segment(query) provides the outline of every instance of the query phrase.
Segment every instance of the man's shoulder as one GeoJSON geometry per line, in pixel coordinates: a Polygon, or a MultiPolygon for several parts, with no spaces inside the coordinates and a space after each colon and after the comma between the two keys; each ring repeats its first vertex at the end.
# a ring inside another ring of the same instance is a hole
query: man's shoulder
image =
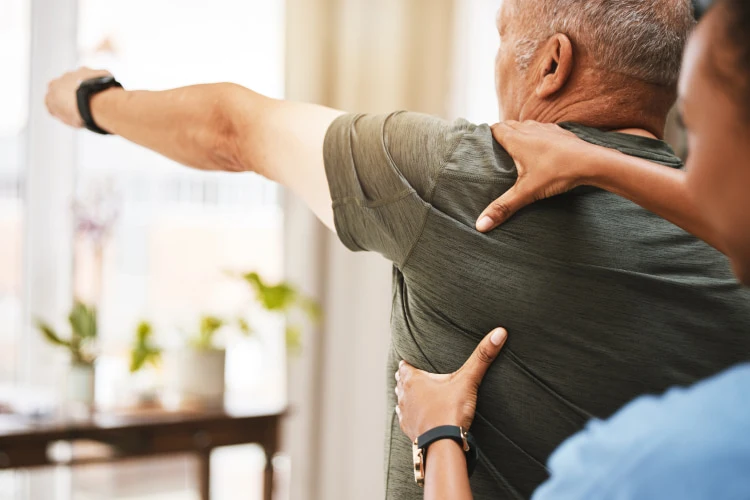
{"type": "Polygon", "coordinates": [[[496,182],[500,179],[516,178],[516,171],[514,161],[494,138],[489,124],[485,123],[479,124],[460,118],[450,120],[422,113],[401,111],[388,115],[386,126],[386,137],[388,146],[397,141],[409,149],[420,143],[431,143],[431,147],[442,151],[441,157],[443,174],[449,177],[468,179],[480,182],[484,181],[488,183],[496,182]]]}
{"type": "MultiPolygon", "coordinates": [[[[444,161],[448,170],[460,172],[475,164],[485,165],[489,162],[498,162],[511,165],[514,163],[500,145],[494,140],[490,126],[486,124],[477,124],[463,118],[449,119],[423,113],[403,110],[384,114],[346,114],[336,119],[329,128],[329,135],[346,131],[371,131],[368,136],[379,142],[387,150],[400,151],[431,152],[423,160],[444,161]],[[458,159],[451,164],[447,164],[453,157],[458,159]]],[[[483,170],[478,170],[473,173],[483,174],[483,170]]]]}
{"type": "Polygon", "coordinates": [[[398,112],[387,114],[349,114],[337,118],[328,129],[323,148],[324,163],[333,206],[337,232],[349,249],[377,251],[396,263],[402,262],[409,254],[423,227],[441,176],[447,168],[454,169],[459,162],[472,172],[482,173],[478,165],[490,165],[494,142],[488,126],[477,126],[465,120],[448,120],[419,113],[398,112]],[[481,149],[485,153],[469,155],[467,151],[481,149]]]}
{"type": "MultiPolygon", "coordinates": [[[[517,173],[514,161],[501,145],[494,139],[490,125],[486,123],[479,124],[460,118],[452,121],[442,120],[439,126],[449,131],[454,140],[453,146],[450,150],[444,166],[444,174],[453,178],[471,180],[477,182],[495,183],[516,177],[517,173]]],[[[415,113],[406,119],[436,126],[435,118],[430,119],[415,113]]]]}

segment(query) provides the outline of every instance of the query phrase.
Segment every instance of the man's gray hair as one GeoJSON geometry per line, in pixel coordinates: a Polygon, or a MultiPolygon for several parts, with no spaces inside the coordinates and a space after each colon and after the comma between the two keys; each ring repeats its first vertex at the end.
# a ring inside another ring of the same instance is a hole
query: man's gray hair
{"type": "Polygon", "coordinates": [[[516,47],[517,60],[523,68],[527,68],[540,44],[556,33],[566,34],[578,49],[582,48],[591,54],[597,67],[660,86],[674,86],[678,80],[682,56],[689,34],[695,23],[692,0],[505,0],[514,2],[518,21],[529,34],[519,41],[516,47]]]}

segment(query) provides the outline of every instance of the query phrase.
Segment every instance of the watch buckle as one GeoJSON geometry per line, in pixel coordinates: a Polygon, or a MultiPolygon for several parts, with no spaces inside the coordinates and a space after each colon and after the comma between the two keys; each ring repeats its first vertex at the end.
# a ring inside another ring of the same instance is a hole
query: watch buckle
{"type": "Polygon", "coordinates": [[[425,480],[424,465],[424,453],[422,449],[418,446],[418,442],[416,440],[413,444],[413,459],[414,475],[416,483],[420,487],[424,487],[425,480]]]}
{"type": "Polygon", "coordinates": [[[459,427],[462,440],[463,444],[463,451],[468,453],[470,451],[470,447],[468,441],[468,433],[463,427],[459,427]]]}

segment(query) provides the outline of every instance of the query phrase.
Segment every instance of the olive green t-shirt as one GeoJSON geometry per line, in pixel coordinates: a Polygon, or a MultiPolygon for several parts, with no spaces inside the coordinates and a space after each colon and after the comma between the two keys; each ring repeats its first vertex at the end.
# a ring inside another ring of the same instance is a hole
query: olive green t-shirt
{"type": "MultiPolygon", "coordinates": [[[[472,430],[480,449],[480,462],[471,482],[475,499],[527,498],[547,476],[546,461],[552,451],[593,417],[605,418],[638,394],[661,391],[675,384],[689,384],[750,357],[750,296],[735,282],[724,256],[668,222],[611,193],[587,187],[527,207],[490,235],[475,231],[475,220],[486,205],[512,186],[517,176],[513,161],[493,139],[490,127],[402,112],[385,116],[347,115],[336,120],[328,131],[324,152],[338,235],[348,249],[379,252],[394,263],[391,347],[387,369],[388,431],[386,438],[386,487],[389,500],[422,499],[422,492],[413,481],[410,441],[403,435],[394,414],[393,376],[400,358],[431,372],[449,373],[460,367],[486,333],[501,325],[511,333],[506,348],[489,371],[480,390],[478,409],[472,430]]],[[[567,128],[585,140],[675,168],[682,164],[665,142],[567,124],[567,128]]]]}

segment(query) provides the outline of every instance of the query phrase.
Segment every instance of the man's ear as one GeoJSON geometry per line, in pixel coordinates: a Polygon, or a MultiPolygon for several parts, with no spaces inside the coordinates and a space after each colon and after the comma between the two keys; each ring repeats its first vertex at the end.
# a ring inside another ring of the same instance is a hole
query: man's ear
{"type": "Polygon", "coordinates": [[[536,88],[535,92],[539,98],[544,99],[551,97],[565,87],[572,73],[574,63],[573,49],[572,44],[568,36],[558,33],[548,40],[542,50],[539,69],[539,84],[536,88]]]}

